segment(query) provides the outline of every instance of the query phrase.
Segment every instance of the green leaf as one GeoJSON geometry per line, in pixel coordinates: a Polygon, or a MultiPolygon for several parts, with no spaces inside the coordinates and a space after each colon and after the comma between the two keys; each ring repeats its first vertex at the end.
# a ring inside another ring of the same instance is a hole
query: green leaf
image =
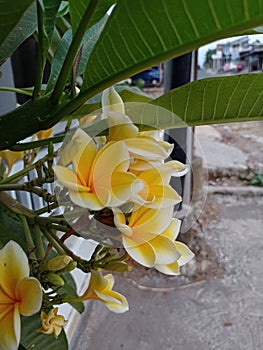
{"type": "Polygon", "coordinates": [[[0,116],[0,149],[6,149],[8,148],[17,142],[24,139],[28,136],[33,134],[40,130],[47,129],[51,127],[62,118],[57,113],[63,106],[67,101],[62,101],[60,105],[53,106],[50,102],[47,96],[35,100],[31,100],[25,103],[21,106],[10,112],[0,116]],[[16,128],[12,127],[12,125],[16,125],[16,128]]]}
{"type": "Polygon", "coordinates": [[[0,203],[0,248],[2,248],[8,241],[13,240],[17,242],[26,252],[27,248],[24,235],[24,231],[18,216],[8,210],[4,205],[0,203]]]}
{"type": "Polygon", "coordinates": [[[136,124],[155,126],[160,129],[164,129],[188,126],[193,126],[223,123],[259,120],[263,120],[263,74],[245,74],[241,75],[198,80],[173,90],[152,101],[150,105],[162,107],[160,110],[153,113],[154,109],[144,104],[127,111],[128,114],[136,124]]]}
{"type": "MultiPolygon", "coordinates": [[[[75,298],[78,296],[77,293],[77,289],[75,281],[71,273],[66,273],[68,274],[63,274],[63,279],[65,280],[65,284],[60,290],[60,294],[64,293],[70,298],[75,298]]],[[[85,309],[84,304],[83,302],[70,302],[69,304],[76,310],[80,313],[82,313],[84,310],[85,309]]]]}
{"type": "Polygon", "coordinates": [[[18,24],[25,12],[28,8],[34,1],[35,0],[11,0],[13,1],[7,0],[2,0],[0,3],[0,45],[2,45],[8,36],[18,24]]]}
{"type": "MultiPolygon", "coordinates": [[[[74,35],[83,17],[83,16],[91,2],[95,0],[69,0],[69,8],[71,20],[72,30],[74,35]]],[[[96,7],[89,22],[88,28],[92,26],[96,23],[105,15],[107,11],[116,1],[112,0],[98,0],[97,3],[96,7]]]]}
{"type": "Polygon", "coordinates": [[[22,317],[22,321],[21,340],[20,342],[23,348],[27,350],[50,350],[48,349],[64,350],[68,349],[68,344],[66,336],[63,329],[61,333],[57,339],[56,340],[53,334],[49,335],[43,334],[38,332],[37,329],[41,327],[40,314],[36,314],[30,317],[22,317]]]}
{"type": "Polygon", "coordinates": [[[43,0],[44,8],[44,30],[49,42],[50,42],[53,32],[55,24],[55,20],[60,6],[62,0],[43,0]]]}
{"type": "MultiPolygon", "coordinates": [[[[19,19],[16,25],[12,28],[10,23],[9,27],[6,23],[4,29],[9,28],[2,43],[0,45],[0,61],[4,60],[11,56],[12,54],[18,46],[36,30],[37,26],[36,6],[35,2],[30,6],[26,10],[19,19]]],[[[1,3],[0,5],[0,26],[6,22],[1,17],[5,13],[1,9],[1,3]]],[[[4,1],[5,4],[7,2],[11,4],[18,3],[24,4],[26,2],[18,1],[4,1]]],[[[14,13],[8,15],[8,19],[13,17],[14,13]]],[[[2,27],[0,31],[1,38],[3,34],[1,31],[2,27]]]]}
{"type": "MultiPolygon", "coordinates": [[[[55,85],[56,81],[58,77],[72,40],[72,32],[70,28],[63,36],[58,46],[56,51],[52,62],[51,71],[49,79],[47,86],[46,93],[51,92],[55,85]]],[[[89,58],[91,52],[105,24],[108,17],[105,16],[99,23],[87,30],[84,36],[81,44],[82,48],[82,53],[79,67],[78,74],[82,74],[85,70],[86,64],[89,58]]]]}
{"type": "Polygon", "coordinates": [[[122,0],[116,4],[90,57],[84,78],[82,91],[88,90],[103,89],[144,69],[161,62],[183,54],[209,42],[255,27],[262,24],[263,0],[241,0],[229,1],[207,0],[191,1],[169,0],[164,1],[156,0],[122,0]]]}
{"type": "Polygon", "coordinates": [[[82,75],[85,71],[86,65],[90,56],[91,53],[100,35],[109,17],[108,15],[105,15],[102,19],[88,30],[85,35],[83,39],[82,44],[81,57],[78,69],[78,75],[82,75]]]}
{"type": "Polygon", "coordinates": [[[60,5],[59,9],[57,13],[57,17],[62,17],[66,15],[69,11],[69,6],[68,1],[62,1],[60,5]]]}
{"type": "Polygon", "coordinates": [[[47,93],[51,92],[55,85],[57,78],[58,77],[69,48],[72,40],[72,33],[71,29],[70,29],[65,32],[58,46],[52,61],[51,70],[46,90],[46,94],[47,93]]]}

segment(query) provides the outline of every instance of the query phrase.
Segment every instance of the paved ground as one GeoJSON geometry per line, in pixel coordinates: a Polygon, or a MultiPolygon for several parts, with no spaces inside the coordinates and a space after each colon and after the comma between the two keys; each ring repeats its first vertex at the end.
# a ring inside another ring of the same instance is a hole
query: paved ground
{"type": "Polygon", "coordinates": [[[196,259],[184,269],[182,275],[176,278],[171,278],[135,265],[132,272],[126,276],[118,276],[115,289],[127,296],[130,306],[130,312],[120,315],[111,314],[101,303],[89,303],[71,343],[71,350],[135,350],[259,350],[263,349],[263,230],[262,210],[263,200],[263,189],[250,186],[250,181],[256,171],[263,173],[262,143],[263,139],[263,123],[250,123],[196,128],[197,138],[195,152],[198,156],[202,155],[208,176],[203,182],[204,187],[208,186],[207,197],[199,195],[195,199],[194,206],[202,214],[187,234],[181,235],[180,239],[186,241],[196,254],[196,259]],[[198,151],[198,143],[202,148],[202,152],[198,151]]]}

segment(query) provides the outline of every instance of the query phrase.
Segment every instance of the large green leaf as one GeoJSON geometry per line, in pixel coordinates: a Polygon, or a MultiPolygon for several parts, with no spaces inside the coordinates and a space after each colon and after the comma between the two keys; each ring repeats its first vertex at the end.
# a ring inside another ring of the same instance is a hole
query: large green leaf
{"type": "Polygon", "coordinates": [[[108,19],[109,18],[107,14],[101,19],[101,20],[90,28],[86,33],[84,37],[82,42],[81,57],[79,64],[78,71],[78,75],[82,75],[85,71],[86,65],[90,56],[91,53],[100,35],[108,19]]]}
{"type": "Polygon", "coordinates": [[[89,5],[93,2],[96,6],[94,11],[89,21],[88,28],[92,26],[96,23],[105,15],[107,11],[116,1],[112,0],[100,0],[96,1],[92,0],[69,0],[69,8],[71,20],[72,30],[74,35],[87,9],[89,5]]]}
{"type": "Polygon", "coordinates": [[[4,205],[0,203],[0,248],[2,248],[8,241],[13,240],[17,242],[21,246],[22,246],[25,251],[27,251],[27,248],[25,240],[24,231],[18,216],[8,210],[4,205]]]}
{"type": "Polygon", "coordinates": [[[102,89],[139,71],[163,61],[190,51],[202,45],[220,38],[235,34],[262,24],[263,20],[263,0],[230,0],[226,1],[210,0],[189,1],[173,0],[162,1],[158,0],[122,0],[117,3],[93,51],[87,66],[84,82],[82,87],[82,91],[98,88],[102,89]]]}
{"type": "Polygon", "coordinates": [[[21,341],[22,349],[30,350],[34,349],[35,350],[50,350],[48,349],[64,350],[68,349],[68,344],[66,336],[63,329],[61,333],[58,338],[59,339],[55,339],[54,334],[46,335],[38,332],[37,329],[41,327],[40,316],[38,313],[30,317],[22,317],[22,322],[21,341]]]}
{"type": "Polygon", "coordinates": [[[224,123],[259,120],[263,120],[263,74],[244,74],[240,75],[198,80],[168,92],[160,97],[147,104],[128,106],[127,113],[137,125],[154,126],[160,129],[176,128],[177,127],[224,123]]]}
{"type": "MultiPolygon", "coordinates": [[[[7,24],[3,18],[1,20],[1,16],[4,16],[4,12],[2,12],[0,3],[0,25],[1,29],[0,31],[0,36],[5,35],[3,42],[0,45],[0,61],[4,60],[11,56],[12,54],[19,45],[35,31],[37,26],[36,5],[34,2],[22,15],[15,26],[11,29],[11,24],[7,26],[7,24]],[[3,30],[1,24],[7,29],[7,34],[4,30],[2,34],[1,30],[3,30]]],[[[21,1],[20,2],[14,1],[9,1],[7,2],[11,4],[16,3],[25,3],[21,1]]],[[[8,19],[13,17],[13,13],[8,15],[8,19]]],[[[3,1],[5,3],[8,1],[3,1]]]]}
{"type": "Polygon", "coordinates": [[[13,30],[17,25],[21,19],[23,15],[28,8],[34,1],[35,0],[11,0],[13,1],[7,0],[3,0],[1,1],[0,2],[0,45],[2,45],[8,36],[13,30]]]}

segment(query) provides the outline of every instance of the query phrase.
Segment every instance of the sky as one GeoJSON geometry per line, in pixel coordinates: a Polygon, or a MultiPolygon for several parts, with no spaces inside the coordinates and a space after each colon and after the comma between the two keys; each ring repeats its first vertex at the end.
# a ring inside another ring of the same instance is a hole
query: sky
{"type": "MultiPolygon", "coordinates": [[[[215,49],[217,44],[220,43],[225,43],[230,42],[242,37],[243,36],[238,36],[234,37],[230,37],[225,39],[221,39],[219,40],[204,46],[200,47],[198,51],[198,64],[201,66],[203,66],[205,58],[206,53],[208,50],[209,49],[215,49]]],[[[263,44],[263,34],[257,34],[255,35],[250,35],[250,41],[254,42],[252,41],[258,40],[262,42],[263,44]]]]}

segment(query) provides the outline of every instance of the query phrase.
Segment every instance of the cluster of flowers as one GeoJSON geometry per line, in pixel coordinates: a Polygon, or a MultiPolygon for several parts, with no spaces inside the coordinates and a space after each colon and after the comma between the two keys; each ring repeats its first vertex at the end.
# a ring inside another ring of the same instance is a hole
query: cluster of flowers
{"type": "Polygon", "coordinates": [[[119,94],[112,87],[102,94],[102,116],[107,119],[109,130],[107,137],[98,141],[91,137],[83,130],[79,128],[64,148],[61,154],[59,165],[54,166],[54,171],[60,184],[67,188],[71,201],[81,207],[94,211],[98,211],[108,208],[112,211],[116,229],[122,233],[122,243],[129,256],[143,266],[152,267],[163,273],[170,275],[178,275],[180,266],[192,259],[193,254],[185,244],[175,241],[180,229],[180,221],[174,218],[174,206],[180,202],[181,198],[178,194],[169,184],[171,176],[183,176],[187,171],[186,166],[178,161],[166,161],[174,147],[169,143],[155,138],[156,132],[140,132],[125,113],[124,104],[119,94]],[[132,204],[131,210],[127,210],[127,203],[132,204]]]}

